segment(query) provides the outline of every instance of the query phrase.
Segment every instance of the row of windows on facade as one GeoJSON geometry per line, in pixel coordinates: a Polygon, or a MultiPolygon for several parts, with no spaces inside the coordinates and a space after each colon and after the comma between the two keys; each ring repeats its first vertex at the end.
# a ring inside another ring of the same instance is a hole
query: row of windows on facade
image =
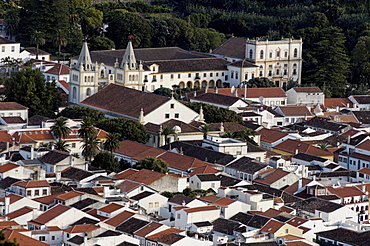
{"type": "MultiPolygon", "coordinates": [[[[1,48],[2,52],[4,52],[6,51],[6,46],[2,46],[2,50],[1,48]]],[[[15,46],[11,46],[11,52],[15,52],[15,46]]]]}
{"type": "MultiPolygon", "coordinates": [[[[293,57],[297,58],[298,56],[298,50],[299,49],[295,48],[293,53],[293,57]]],[[[250,49],[249,54],[249,58],[252,59],[253,59],[253,51],[254,50],[250,49]]],[[[260,52],[260,59],[264,59],[264,52],[262,49],[260,52]]],[[[280,57],[281,53],[280,55],[280,50],[277,50],[276,53],[276,57],[280,57]]],[[[273,51],[270,51],[269,54],[269,58],[273,58],[273,51]]],[[[288,51],[285,51],[284,53],[284,57],[288,58],[288,51]]]]}
{"type": "MultiPolygon", "coordinates": [[[[77,95],[77,90],[75,86],[72,91],[72,95],[73,99],[76,99],[77,95]]],[[[91,94],[91,90],[92,89],[88,88],[86,90],[86,96],[90,96],[91,94]]]]}
{"type": "MultiPolygon", "coordinates": [[[[2,117],[3,117],[7,116],[3,113],[0,113],[1,118],[2,117]]],[[[13,116],[13,113],[10,113],[7,115],[12,116],[13,116]]],[[[17,113],[17,116],[21,116],[21,113],[17,113]]]]}
{"type": "MultiPolygon", "coordinates": [[[[34,190],[34,196],[39,196],[40,194],[40,192],[41,190],[34,190]]],[[[28,196],[32,196],[32,190],[27,190],[27,191],[26,195],[28,196]]],[[[47,195],[47,189],[42,189],[42,193],[43,196],[47,195]]],[[[23,195],[23,190],[20,190],[20,194],[23,195]]]]}
{"type": "MultiPolygon", "coordinates": [[[[279,69],[276,69],[276,71],[274,74],[271,70],[269,71],[268,72],[268,76],[271,77],[274,75],[288,75],[288,71],[285,69],[284,69],[282,74],[281,74],[279,69]]],[[[232,71],[231,74],[231,79],[238,79],[239,79],[239,73],[237,72],[235,72],[235,76],[234,75],[234,71],[232,71]]],[[[249,74],[247,73],[244,74],[244,79],[247,80],[249,79],[249,74]]],[[[293,69],[293,75],[297,75],[297,69],[293,69]]],[[[259,77],[263,77],[263,71],[259,71],[259,77]]],[[[254,77],[254,73],[252,71],[251,75],[251,79],[255,78],[254,77]]]]}

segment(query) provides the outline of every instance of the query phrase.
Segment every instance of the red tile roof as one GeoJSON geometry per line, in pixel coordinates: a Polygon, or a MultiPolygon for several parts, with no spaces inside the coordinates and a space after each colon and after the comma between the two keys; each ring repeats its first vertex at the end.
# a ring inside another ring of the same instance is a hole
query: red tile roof
{"type": "Polygon", "coordinates": [[[125,179],[149,185],[167,175],[162,173],[161,173],[150,170],[144,169],[142,169],[137,172],[135,172],[127,176],[125,176],[125,179]]]}
{"type": "Polygon", "coordinates": [[[339,188],[327,187],[328,191],[333,194],[341,198],[344,198],[358,196],[365,196],[366,194],[356,187],[354,186],[352,187],[345,187],[339,188]]]}
{"type": "Polygon", "coordinates": [[[365,174],[370,175],[370,168],[363,168],[357,171],[360,173],[361,173],[365,174]]]}
{"type": "MultiPolygon", "coordinates": [[[[11,204],[19,200],[24,199],[22,198],[24,197],[20,196],[14,194],[10,194],[6,196],[7,197],[11,198],[10,199],[10,204],[11,204]]],[[[5,202],[5,197],[2,198],[1,197],[0,202],[5,202]]]]}
{"type": "Polygon", "coordinates": [[[128,116],[135,118],[139,117],[141,109],[143,109],[145,115],[149,114],[163,104],[169,101],[170,98],[140,91],[135,89],[132,89],[127,87],[114,84],[109,85],[83,101],[80,103],[87,105],[128,116]]]}
{"type": "MultiPolygon", "coordinates": [[[[177,239],[181,239],[186,236],[181,236],[176,233],[178,233],[182,232],[181,230],[174,228],[170,228],[168,229],[155,234],[148,237],[147,236],[147,240],[154,241],[154,242],[158,241],[161,242],[165,241],[162,239],[165,239],[172,234],[174,234],[180,236],[175,238],[177,239]]],[[[170,242],[172,243],[167,243],[170,245],[174,242],[170,242]]]]}
{"type": "Polygon", "coordinates": [[[290,153],[292,154],[296,154],[296,150],[299,153],[304,153],[317,156],[332,156],[332,153],[329,152],[316,147],[301,141],[297,140],[288,139],[272,148],[275,150],[278,150],[290,153]]]}
{"type": "MultiPolygon", "coordinates": [[[[296,182],[284,190],[286,192],[293,195],[294,193],[298,191],[298,187],[299,181],[296,182]]],[[[304,187],[312,181],[312,180],[304,178],[302,178],[302,187],[304,187]]]]}
{"type": "Polygon", "coordinates": [[[65,65],[56,63],[53,67],[46,71],[44,72],[46,73],[58,75],[68,74],[68,76],[70,72],[69,71],[69,67],[65,65]]]}
{"type": "Polygon", "coordinates": [[[0,173],[3,173],[11,170],[15,168],[19,167],[19,165],[11,163],[7,163],[5,164],[0,166],[0,173]]]}
{"type": "Polygon", "coordinates": [[[271,219],[262,229],[261,227],[261,231],[264,232],[270,233],[272,234],[276,232],[283,226],[284,226],[284,223],[271,219]]]}
{"type": "Polygon", "coordinates": [[[195,168],[210,165],[205,162],[195,158],[175,153],[171,152],[167,152],[164,154],[157,157],[167,162],[169,167],[184,171],[195,168]]]}
{"type": "Polygon", "coordinates": [[[14,102],[0,102],[0,110],[24,110],[29,108],[27,107],[26,107],[18,103],[14,102]]]}
{"type": "Polygon", "coordinates": [[[122,223],[128,219],[135,215],[135,213],[129,211],[125,211],[103,222],[105,223],[115,227],[122,223]]]}
{"type": "Polygon", "coordinates": [[[306,107],[308,106],[279,106],[279,107],[282,112],[284,116],[311,116],[312,114],[308,108],[306,107]]]}
{"type": "Polygon", "coordinates": [[[49,246],[49,244],[47,244],[38,240],[34,239],[16,231],[15,230],[5,229],[3,231],[5,239],[12,241],[16,240],[17,244],[20,246],[31,246],[29,245],[36,246],[49,246]]]}
{"type": "Polygon", "coordinates": [[[17,222],[13,221],[0,221],[0,229],[9,228],[16,227],[20,226],[17,222]]]}
{"type": "Polygon", "coordinates": [[[281,169],[276,169],[276,170],[269,174],[264,178],[256,179],[253,181],[260,183],[270,185],[287,175],[291,173],[286,171],[285,171],[281,169]]]}
{"type": "Polygon", "coordinates": [[[330,108],[341,107],[339,108],[347,107],[347,103],[351,109],[353,107],[353,103],[347,98],[327,98],[325,99],[324,100],[324,105],[326,108],[330,108]]]}
{"type": "Polygon", "coordinates": [[[203,206],[201,207],[190,208],[182,209],[187,213],[203,212],[208,211],[217,210],[219,209],[215,206],[203,206]]]}
{"type": "Polygon", "coordinates": [[[156,155],[160,155],[158,154],[165,152],[164,150],[154,148],[147,145],[143,144],[128,140],[124,140],[123,142],[122,140],[120,147],[114,152],[116,153],[132,157],[133,156],[137,156],[142,153],[146,152],[153,149],[157,150],[159,152],[155,152],[156,155]]]}
{"type": "Polygon", "coordinates": [[[283,132],[269,129],[265,128],[262,129],[257,132],[261,135],[260,140],[267,143],[273,143],[287,136],[288,136],[288,134],[283,132]]]}
{"type": "Polygon", "coordinates": [[[225,198],[213,195],[209,195],[211,196],[202,197],[198,199],[212,204],[213,205],[222,207],[226,207],[231,204],[237,201],[232,199],[226,198],[225,198]]]}
{"type": "Polygon", "coordinates": [[[365,150],[370,151],[370,140],[367,140],[365,141],[356,147],[356,148],[365,150]]]}
{"type": "Polygon", "coordinates": [[[37,198],[32,199],[34,200],[34,201],[49,205],[50,203],[51,205],[54,201],[54,198],[60,195],[65,194],[63,193],[56,193],[58,194],[48,195],[50,196],[45,196],[37,198]]]}
{"type": "Polygon", "coordinates": [[[321,92],[322,92],[320,88],[316,87],[293,87],[293,88],[296,92],[303,93],[321,92]]]}
{"type": "Polygon", "coordinates": [[[204,165],[206,166],[196,167],[198,168],[193,168],[191,174],[190,172],[190,176],[193,176],[197,174],[205,174],[220,173],[221,171],[216,169],[210,165],[204,165]]]}
{"type": "Polygon", "coordinates": [[[139,231],[134,232],[134,235],[142,237],[144,237],[150,233],[164,225],[156,222],[152,222],[147,225],[138,230],[139,231]]]}
{"type": "Polygon", "coordinates": [[[299,227],[300,226],[306,222],[309,220],[307,220],[302,218],[296,217],[294,217],[292,218],[285,223],[287,223],[295,227],[299,227]]]}
{"type": "Polygon", "coordinates": [[[124,206],[114,203],[112,203],[102,208],[99,208],[98,210],[105,213],[111,213],[120,209],[124,207],[124,206]]]}
{"type": "Polygon", "coordinates": [[[69,90],[69,83],[67,83],[67,82],[63,80],[59,80],[58,82],[67,90],[69,90]]]}
{"type": "Polygon", "coordinates": [[[18,217],[28,213],[33,212],[33,209],[29,207],[24,207],[22,208],[17,210],[11,213],[9,213],[2,217],[2,218],[7,217],[8,217],[9,220],[12,220],[18,217]]]}
{"type": "Polygon", "coordinates": [[[29,188],[44,187],[50,187],[50,184],[45,180],[31,180],[27,181],[20,181],[13,184],[11,185],[13,186],[17,186],[25,188],[29,188]]]}
{"type": "Polygon", "coordinates": [[[72,208],[59,204],[58,204],[39,216],[35,219],[34,219],[30,222],[33,222],[40,225],[44,225],[45,224],[56,217],[61,215],[70,209],[72,208]]]}
{"type": "Polygon", "coordinates": [[[99,229],[100,227],[95,225],[89,224],[83,224],[81,225],[77,225],[70,227],[69,228],[64,230],[64,232],[71,233],[71,234],[75,233],[90,232],[99,229]]]}
{"type": "Polygon", "coordinates": [[[87,212],[86,213],[92,216],[93,216],[101,221],[103,221],[107,219],[108,218],[97,214],[98,209],[97,211],[97,209],[92,209],[87,212]]]}
{"type": "Polygon", "coordinates": [[[70,192],[62,194],[54,198],[61,200],[66,201],[73,198],[80,196],[81,196],[85,193],[77,191],[76,191],[70,191],[70,192]]]}

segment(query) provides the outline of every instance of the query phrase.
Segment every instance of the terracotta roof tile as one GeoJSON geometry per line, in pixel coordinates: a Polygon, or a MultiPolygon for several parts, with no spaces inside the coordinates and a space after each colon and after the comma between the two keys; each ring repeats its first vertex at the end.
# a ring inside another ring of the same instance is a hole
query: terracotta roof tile
{"type": "Polygon", "coordinates": [[[9,221],[0,221],[0,229],[9,228],[21,226],[16,222],[11,220],[9,221]]]}
{"type": "Polygon", "coordinates": [[[367,140],[365,141],[359,145],[357,146],[356,147],[356,148],[365,150],[370,151],[370,140],[367,140]]]}
{"type": "Polygon", "coordinates": [[[0,102],[0,110],[24,110],[29,108],[27,107],[26,107],[18,103],[14,102],[0,102]]]}
{"type": "Polygon", "coordinates": [[[128,219],[135,215],[135,213],[129,211],[125,211],[103,222],[105,223],[115,227],[122,223],[128,219]]]}
{"type": "Polygon", "coordinates": [[[132,168],[125,170],[114,176],[114,178],[119,179],[125,179],[132,174],[136,173],[140,170],[133,169],[132,168]]]}
{"type": "Polygon", "coordinates": [[[135,232],[134,231],[134,235],[142,237],[147,237],[145,236],[157,229],[161,227],[162,226],[164,225],[156,222],[151,222],[151,223],[147,225],[135,232]]]}
{"type": "Polygon", "coordinates": [[[260,183],[270,185],[277,181],[278,180],[289,174],[290,174],[290,172],[284,171],[281,169],[276,169],[276,170],[269,174],[264,178],[256,179],[253,181],[260,183]]]}
{"type": "Polygon", "coordinates": [[[47,211],[31,221],[40,225],[44,225],[45,224],[56,217],[59,216],[72,208],[70,208],[66,206],[59,204],[55,206],[48,210],[47,211]]]}
{"type": "Polygon", "coordinates": [[[293,154],[296,154],[296,151],[309,154],[312,155],[321,156],[332,156],[332,153],[329,152],[318,148],[304,142],[297,140],[288,139],[283,142],[279,144],[272,148],[274,149],[286,152],[293,154]]]}
{"type": "Polygon", "coordinates": [[[288,134],[283,132],[269,129],[265,128],[262,129],[257,132],[261,135],[261,141],[269,143],[273,143],[283,138],[288,136],[288,134]]]}
{"type": "Polygon", "coordinates": [[[49,205],[53,203],[54,203],[54,198],[60,195],[65,194],[63,193],[57,193],[52,195],[40,197],[38,198],[34,198],[33,200],[41,203],[49,205]]]}
{"type": "Polygon", "coordinates": [[[112,203],[104,207],[97,209],[100,211],[106,213],[111,213],[120,209],[124,207],[123,206],[115,203],[112,203]]]}
{"type": "Polygon", "coordinates": [[[92,209],[87,212],[86,213],[92,216],[93,216],[101,221],[103,221],[107,219],[108,218],[97,214],[98,209],[97,211],[97,209],[92,209]]]}
{"type": "Polygon", "coordinates": [[[12,220],[18,217],[28,213],[33,212],[33,209],[29,207],[25,207],[21,208],[11,213],[9,213],[2,217],[4,218],[5,216],[8,217],[9,220],[12,220]]]}
{"type": "Polygon", "coordinates": [[[341,198],[344,198],[358,196],[365,196],[366,194],[356,187],[347,187],[337,188],[327,187],[327,188],[330,193],[335,195],[341,198]]]}
{"type": "Polygon", "coordinates": [[[7,124],[24,124],[28,122],[19,116],[8,116],[6,117],[1,117],[5,122],[7,124]]]}
{"type": "Polygon", "coordinates": [[[308,106],[279,106],[279,107],[282,112],[284,116],[311,116],[312,114],[308,108],[306,107],[308,106]]]}
{"type": "Polygon", "coordinates": [[[175,153],[171,152],[166,152],[166,153],[158,157],[158,158],[163,160],[168,163],[169,167],[174,168],[180,170],[186,171],[190,169],[191,169],[208,165],[207,163],[195,158],[175,153]]]}
{"type": "Polygon", "coordinates": [[[153,182],[158,180],[167,175],[162,173],[161,173],[150,170],[144,169],[142,169],[137,172],[131,174],[125,177],[125,179],[141,183],[148,185],[152,184],[153,182]]]}
{"type": "Polygon", "coordinates": [[[54,198],[61,200],[66,201],[73,198],[80,196],[81,196],[85,193],[77,191],[76,191],[70,191],[72,192],[65,193],[60,195],[54,198]]]}
{"type": "MultiPolygon", "coordinates": [[[[183,231],[175,228],[170,228],[168,229],[155,234],[148,237],[147,236],[147,240],[153,241],[157,242],[156,241],[162,242],[162,239],[170,235],[175,233],[179,233],[183,231]]],[[[183,235],[182,237],[184,237],[183,235]]]]}
{"type": "Polygon", "coordinates": [[[271,219],[261,230],[263,232],[271,233],[272,234],[276,232],[283,226],[284,226],[284,223],[271,219]]]}
{"type": "Polygon", "coordinates": [[[50,151],[38,159],[41,161],[45,163],[51,164],[54,165],[65,159],[70,157],[69,153],[67,152],[56,150],[52,150],[50,151]]]}
{"type": "Polygon", "coordinates": [[[44,187],[50,187],[50,184],[45,180],[31,180],[27,181],[20,181],[13,184],[12,186],[17,186],[27,188],[44,187]]]}
{"type": "Polygon", "coordinates": [[[55,63],[55,65],[51,68],[45,71],[45,73],[53,74],[58,75],[67,75],[65,74],[69,75],[70,71],[69,73],[69,67],[65,65],[61,64],[55,63]]]}
{"type": "Polygon", "coordinates": [[[5,229],[3,232],[6,240],[7,238],[9,241],[13,241],[16,240],[17,244],[20,246],[31,246],[29,245],[36,246],[49,246],[49,244],[47,244],[38,240],[34,239],[16,231],[15,230],[5,229]]]}
{"type": "Polygon", "coordinates": [[[11,170],[15,168],[19,167],[19,165],[11,163],[7,163],[5,164],[0,166],[0,173],[3,173],[11,170]]]}
{"type": "Polygon", "coordinates": [[[309,220],[307,220],[302,218],[296,217],[294,217],[292,218],[286,222],[286,223],[291,225],[295,227],[299,227],[300,226],[306,222],[309,220]]]}
{"type": "Polygon", "coordinates": [[[71,234],[75,233],[90,232],[99,229],[100,227],[95,225],[89,224],[85,224],[81,225],[77,225],[70,227],[69,228],[64,230],[64,232],[71,233],[71,234]]]}
{"type": "Polygon", "coordinates": [[[148,114],[161,105],[170,100],[170,99],[166,97],[144,92],[126,87],[114,84],[109,85],[83,101],[80,103],[87,105],[106,110],[135,118],[139,117],[141,109],[143,109],[144,113],[148,114]]]}
{"type": "Polygon", "coordinates": [[[357,172],[365,174],[370,175],[370,168],[363,168],[357,171],[357,172]]]}
{"type": "Polygon", "coordinates": [[[243,59],[245,58],[246,41],[247,40],[242,38],[232,37],[215,49],[214,49],[212,53],[222,55],[228,57],[243,59]]]}
{"type": "Polygon", "coordinates": [[[203,207],[188,208],[182,209],[187,213],[189,213],[202,212],[214,210],[218,210],[219,209],[215,206],[201,206],[203,207]]]}
{"type": "MultiPolygon", "coordinates": [[[[24,199],[22,198],[24,197],[20,196],[14,194],[10,194],[6,196],[7,197],[11,198],[10,199],[10,204],[11,204],[19,200],[24,199]]],[[[3,203],[5,202],[5,197],[2,198],[1,197],[0,202],[4,202],[3,203]]]]}

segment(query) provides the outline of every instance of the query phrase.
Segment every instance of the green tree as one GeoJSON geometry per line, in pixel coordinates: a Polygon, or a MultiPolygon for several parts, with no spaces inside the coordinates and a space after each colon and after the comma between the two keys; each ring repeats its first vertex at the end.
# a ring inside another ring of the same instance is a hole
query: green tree
{"type": "Polygon", "coordinates": [[[200,112],[200,107],[202,106],[204,114],[205,122],[209,123],[232,122],[243,123],[242,117],[238,116],[236,112],[223,108],[219,108],[219,107],[207,104],[192,102],[181,102],[185,105],[198,113],[200,112]]]}
{"type": "Polygon", "coordinates": [[[112,153],[113,153],[113,151],[117,149],[121,146],[120,135],[119,133],[109,133],[107,136],[107,138],[104,143],[103,145],[104,149],[112,153]]]}
{"type": "Polygon", "coordinates": [[[169,140],[168,136],[171,135],[175,134],[175,132],[170,126],[167,126],[163,127],[163,128],[160,133],[162,135],[164,135],[165,139],[165,144],[167,145],[169,144],[169,140]]]}
{"type": "Polygon", "coordinates": [[[58,47],[58,63],[60,63],[61,47],[65,47],[67,44],[67,40],[65,36],[65,35],[62,34],[60,30],[58,30],[57,34],[54,38],[53,42],[56,47],[58,47]]]}
{"type": "Polygon", "coordinates": [[[54,136],[59,140],[66,138],[70,133],[71,132],[71,128],[67,126],[67,119],[65,118],[60,117],[54,120],[54,124],[50,129],[54,136]]]}
{"type": "Polygon", "coordinates": [[[173,96],[172,95],[172,90],[168,88],[164,87],[160,87],[162,88],[159,88],[153,91],[153,94],[164,96],[169,97],[173,96]]]}
{"type": "Polygon", "coordinates": [[[53,144],[53,145],[56,150],[58,150],[66,152],[70,152],[70,148],[69,150],[70,145],[65,141],[64,141],[61,139],[60,139],[53,144]]]}
{"type": "Polygon", "coordinates": [[[203,134],[203,138],[206,139],[209,131],[211,130],[211,126],[207,124],[205,124],[201,126],[200,129],[203,134]]]}
{"type": "Polygon", "coordinates": [[[256,133],[256,132],[251,129],[247,128],[242,131],[234,132],[234,138],[238,138],[242,140],[242,141],[249,142],[255,145],[259,145],[250,137],[254,137],[256,133]]]}
{"type": "Polygon", "coordinates": [[[61,103],[61,97],[56,86],[56,82],[46,82],[40,70],[27,68],[20,71],[14,72],[13,76],[5,81],[5,91],[6,101],[16,102],[29,108],[29,116],[37,115],[41,115],[52,118],[55,118],[55,113],[58,109],[61,103]]]}
{"type": "Polygon", "coordinates": [[[96,133],[93,133],[83,138],[82,143],[83,141],[82,150],[82,156],[84,156],[85,160],[90,161],[99,153],[101,149],[100,146],[100,141],[97,137],[96,133]]]}
{"type": "Polygon", "coordinates": [[[320,36],[320,41],[316,44],[317,46],[315,50],[315,57],[319,62],[314,70],[313,76],[311,78],[315,84],[321,87],[327,97],[342,97],[344,94],[347,82],[347,76],[349,72],[349,59],[344,45],[345,39],[342,30],[336,27],[329,27],[323,29],[320,36]]]}
{"type": "Polygon", "coordinates": [[[364,36],[359,38],[357,43],[353,51],[352,52],[352,57],[356,80],[360,83],[364,83],[369,84],[370,82],[370,36],[364,36]]]}
{"type": "Polygon", "coordinates": [[[97,131],[95,127],[93,126],[91,118],[87,117],[82,121],[79,131],[78,129],[78,132],[79,136],[84,139],[91,135],[97,134],[97,131]]]}
{"type": "MultiPolygon", "coordinates": [[[[16,239],[12,240],[14,241],[8,241],[10,240],[6,239],[5,240],[4,231],[0,231],[0,246],[19,246],[19,244],[18,244],[16,239]]],[[[6,230],[8,229],[3,229],[6,230]]]]}
{"type": "Polygon", "coordinates": [[[147,169],[152,170],[157,172],[166,173],[168,172],[168,164],[164,161],[155,157],[146,157],[145,159],[138,161],[135,167],[135,168],[140,169],[147,169]]]}
{"type": "Polygon", "coordinates": [[[120,165],[118,161],[114,156],[112,153],[106,152],[101,152],[97,154],[94,159],[91,163],[93,166],[107,170],[109,170],[117,173],[121,171],[120,169],[120,165]]]}
{"type": "Polygon", "coordinates": [[[36,59],[38,59],[39,49],[40,44],[41,46],[45,44],[45,40],[44,36],[46,35],[40,31],[34,31],[32,35],[31,36],[31,43],[36,45],[36,59]]]}
{"type": "Polygon", "coordinates": [[[275,85],[272,81],[265,77],[254,77],[256,78],[251,79],[247,82],[247,86],[250,88],[254,88],[271,87],[275,87],[275,85]]]}
{"type": "Polygon", "coordinates": [[[90,123],[94,124],[99,121],[105,119],[105,117],[104,113],[98,110],[87,107],[79,106],[73,106],[71,107],[67,107],[61,111],[58,115],[59,118],[61,116],[66,117],[72,119],[85,119],[88,117],[90,118],[92,122],[90,123]]]}
{"type": "Polygon", "coordinates": [[[118,118],[114,119],[110,118],[111,119],[107,119],[99,121],[96,125],[99,128],[111,133],[119,133],[120,135],[120,139],[124,139],[129,140],[136,141],[140,143],[146,143],[148,140],[148,135],[144,126],[138,122],[134,120],[123,118],[118,118]]]}
{"type": "Polygon", "coordinates": [[[108,50],[115,49],[115,43],[110,39],[106,37],[95,37],[90,40],[90,51],[99,50],[108,50]]]}
{"type": "Polygon", "coordinates": [[[5,30],[9,36],[11,40],[16,33],[17,33],[20,20],[19,14],[19,10],[17,9],[11,9],[7,11],[4,18],[5,30]]]}
{"type": "Polygon", "coordinates": [[[108,17],[108,22],[107,37],[114,41],[117,48],[121,49],[126,47],[128,42],[128,38],[131,34],[134,37],[132,41],[133,45],[137,47],[150,47],[151,43],[151,27],[149,21],[137,14],[133,13],[123,13],[120,11],[115,11],[112,15],[108,17]]]}
{"type": "Polygon", "coordinates": [[[196,27],[201,28],[207,28],[210,21],[211,21],[211,17],[209,15],[198,13],[191,13],[188,17],[189,21],[196,27]]]}
{"type": "Polygon", "coordinates": [[[92,31],[92,30],[98,26],[102,25],[103,19],[103,12],[95,8],[91,7],[87,8],[85,8],[80,11],[79,10],[80,19],[80,23],[83,34],[86,35],[92,31]]]}
{"type": "Polygon", "coordinates": [[[330,147],[330,144],[323,142],[321,143],[319,143],[318,146],[319,148],[325,150],[330,147]]]}

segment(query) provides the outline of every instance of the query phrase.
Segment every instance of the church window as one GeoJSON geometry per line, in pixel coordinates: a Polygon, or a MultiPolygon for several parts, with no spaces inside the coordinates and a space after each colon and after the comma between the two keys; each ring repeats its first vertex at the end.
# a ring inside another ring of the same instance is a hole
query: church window
{"type": "Polygon", "coordinates": [[[277,76],[278,74],[279,76],[279,72],[280,72],[278,68],[276,71],[277,76]]]}
{"type": "Polygon", "coordinates": [[[170,108],[173,109],[174,108],[174,104],[170,104],[170,108]]]}
{"type": "Polygon", "coordinates": [[[272,58],[272,52],[269,53],[269,58],[272,58]]]}
{"type": "Polygon", "coordinates": [[[235,75],[235,79],[238,79],[238,72],[236,72],[235,75]]]}
{"type": "Polygon", "coordinates": [[[87,82],[87,76],[85,76],[84,79],[85,82],[87,82]]]}
{"type": "Polygon", "coordinates": [[[293,69],[293,75],[296,75],[297,74],[297,70],[295,69],[293,69]]]}
{"type": "Polygon", "coordinates": [[[103,77],[104,79],[104,70],[102,70],[100,75],[102,79],[103,77]]]}
{"type": "Polygon", "coordinates": [[[91,94],[91,89],[89,88],[87,88],[86,92],[86,96],[90,96],[91,94]]]}
{"type": "Polygon", "coordinates": [[[276,57],[280,57],[280,51],[276,51],[276,57]]]}
{"type": "Polygon", "coordinates": [[[224,76],[224,72],[222,72],[222,76],[224,76]]]}
{"type": "Polygon", "coordinates": [[[272,76],[272,71],[269,71],[268,76],[272,76]]]}
{"type": "Polygon", "coordinates": [[[210,77],[213,77],[213,73],[210,73],[210,77]]]}
{"type": "Polygon", "coordinates": [[[247,80],[248,80],[248,73],[246,73],[244,79],[247,80]]]}
{"type": "Polygon", "coordinates": [[[203,77],[207,77],[207,74],[205,73],[204,72],[203,77]]]}
{"type": "Polygon", "coordinates": [[[235,78],[234,77],[234,71],[232,71],[231,74],[231,79],[235,78]]]}
{"type": "Polygon", "coordinates": [[[94,80],[94,77],[92,75],[91,77],[91,82],[95,81],[94,80]]]}
{"type": "Polygon", "coordinates": [[[220,76],[218,75],[220,74],[216,73],[216,77],[220,76]]]}
{"type": "Polygon", "coordinates": [[[254,77],[254,73],[252,73],[251,77],[252,75],[252,80],[254,77]]]}
{"type": "Polygon", "coordinates": [[[298,55],[298,51],[296,47],[294,50],[294,57],[297,57],[298,55]]]}
{"type": "Polygon", "coordinates": [[[285,68],[284,73],[284,75],[287,75],[287,70],[285,68]]]}
{"type": "Polygon", "coordinates": [[[262,49],[260,52],[260,59],[263,59],[264,53],[262,49]]]}
{"type": "Polygon", "coordinates": [[[74,99],[76,99],[76,87],[73,88],[73,93],[72,94],[74,99]]]}
{"type": "Polygon", "coordinates": [[[261,70],[259,73],[260,78],[261,77],[263,76],[263,72],[261,70]]]}
{"type": "Polygon", "coordinates": [[[289,52],[285,51],[285,55],[283,56],[288,57],[288,53],[289,52]]]}
{"type": "Polygon", "coordinates": [[[123,76],[122,74],[118,73],[117,75],[117,79],[120,80],[122,80],[123,76]]]}
{"type": "Polygon", "coordinates": [[[253,57],[253,51],[254,50],[250,49],[249,54],[249,58],[252,59],[253,57]]]}
{"type": "Polygon", "coordinates": [[[135,81],[138,81],[138,75],[135,75],[135,81]]]}

